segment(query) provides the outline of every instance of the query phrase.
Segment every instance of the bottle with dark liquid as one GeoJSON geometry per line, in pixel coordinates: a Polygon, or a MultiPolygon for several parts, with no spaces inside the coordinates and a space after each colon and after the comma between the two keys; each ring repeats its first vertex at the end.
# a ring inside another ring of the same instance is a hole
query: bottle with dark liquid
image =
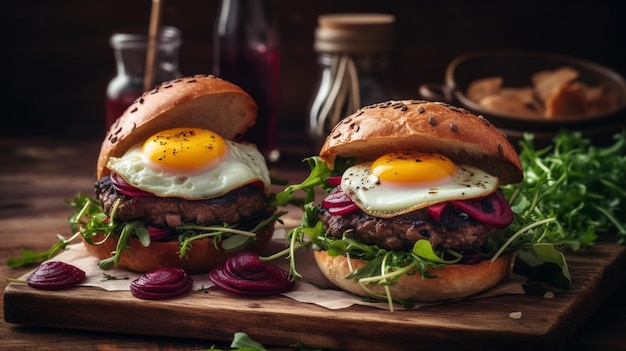
{"type": "Polygon", "coordinates": [[[278,27],[271,0],[221,0],[214,32],[214,49],[213,74],[236,84],[252,96],[259,108],[256,124],[248,130],[245,137],[246,141],[256,144],[268,161],[277,161],[280,155],[277,145],[277,137],[279,78],[280,50],[278,27]]]}
{"type": "MultiPolygon", "coordinates": [[[[134,100],[144,92],[144,74],[145,70],[148,35],[147,31],[131,30],[114,32],[110,39],[110,44],[114,51],[116,62],[116,75],[108,84],[106,93],[105,114],[105,129],[109,128],[134,100]]],[[[160,29],[155,60],[155,69],[153,86],[162,82],[181,77],[178,66],[178,51],[182,41],[181,32],[178,28],[165,26],[160,29]]]]}

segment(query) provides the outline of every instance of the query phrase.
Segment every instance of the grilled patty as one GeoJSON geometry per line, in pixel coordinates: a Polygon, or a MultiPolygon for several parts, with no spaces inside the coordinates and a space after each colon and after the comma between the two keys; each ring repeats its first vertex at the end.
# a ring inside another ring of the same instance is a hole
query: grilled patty
{"type": "Polygon", "coordinates": [[[108,174],[95,183],[95,195],[102,203],[104,212],[109,215],[115,203],[119,198],[120,202],[115,214],[116,220],[124,221],[141,219],[153,225],[163,227],[176,227],[184,223],[193,223],[204,225],[241,223],[245,221],[254,223],[266,218],[270,215],[267,206],[266,197],[262,190],[254,186],[248,185],[234,190],[222,196],[216,198],[203,200],[189,200],[172,197],[130,197],[120,194],[113,185],[108,174]]]}
{"type": "Polygon", "coordinates": [[[342,238],[344,234],[362,243],[378,246],[385,249],[410,251],[418,240],[425,239],[429,241],[434,249],[440,250],[447,249],[465,250],[482,246],[497,228],[480,223],[453,206],[447,206],[438,222],[434,222],[428,214],[426,209],[417,210],[407,214],[389,218],[380,218],[371,216],[360,210],[340,216],[330,214],[328,210],[320,207],[319,212],[319,219],[324,223],[326,234],[331,237],[342,238]]]}

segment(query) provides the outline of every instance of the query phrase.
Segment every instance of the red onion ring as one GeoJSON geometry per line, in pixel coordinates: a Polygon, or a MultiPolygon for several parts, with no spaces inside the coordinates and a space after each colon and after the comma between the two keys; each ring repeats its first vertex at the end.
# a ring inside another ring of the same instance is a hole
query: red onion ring
{"type": "Polygon", "coordinates": [[[114,187],[116,191],[123,195],[131,197],[150,197],[154,196],[154,194],[140,189],[133,186],[127,183],[121,176],[116,173],[111,173],[110,178],[114,187]]]}

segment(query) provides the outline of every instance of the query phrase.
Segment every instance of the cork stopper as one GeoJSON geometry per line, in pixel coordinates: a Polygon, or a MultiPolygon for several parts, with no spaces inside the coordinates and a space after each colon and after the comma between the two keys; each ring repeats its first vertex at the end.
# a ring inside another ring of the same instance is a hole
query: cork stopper
{"type": "Polygon", "coordinates": [[[395,19],[393,15],[377,13],[347,13],[345,14],[327,14],[318,16],[318,26],[315,32],[315,41],[314,48],[316,52],[339,53],[361,53],[387,51],[391,49],[392,43],[392,32],[395,19]]]}

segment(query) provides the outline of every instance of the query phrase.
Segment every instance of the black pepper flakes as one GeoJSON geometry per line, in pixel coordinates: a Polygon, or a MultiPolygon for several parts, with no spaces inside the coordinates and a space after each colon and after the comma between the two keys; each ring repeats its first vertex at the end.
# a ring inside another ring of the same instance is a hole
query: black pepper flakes
{"type": "Polygon", "coordinates": [[[452,131],[456,133],[457,131],[458,133],[458,127],[455,123],[451,122],[449,126],[452,131]]]}
{"type": "Polygon", "coordinates": [[[425,112],[425,108],[423,106],[419,106],[421,107],[418,107],[417,112],[421,114],[425,112]]]}
{"type": "Polygon", "coordinates": [[[427,120],[428,120],[428,123],[432,126],[436,126],[437,124],[437,120],[435,116],[429,116],[427,120]]]}

